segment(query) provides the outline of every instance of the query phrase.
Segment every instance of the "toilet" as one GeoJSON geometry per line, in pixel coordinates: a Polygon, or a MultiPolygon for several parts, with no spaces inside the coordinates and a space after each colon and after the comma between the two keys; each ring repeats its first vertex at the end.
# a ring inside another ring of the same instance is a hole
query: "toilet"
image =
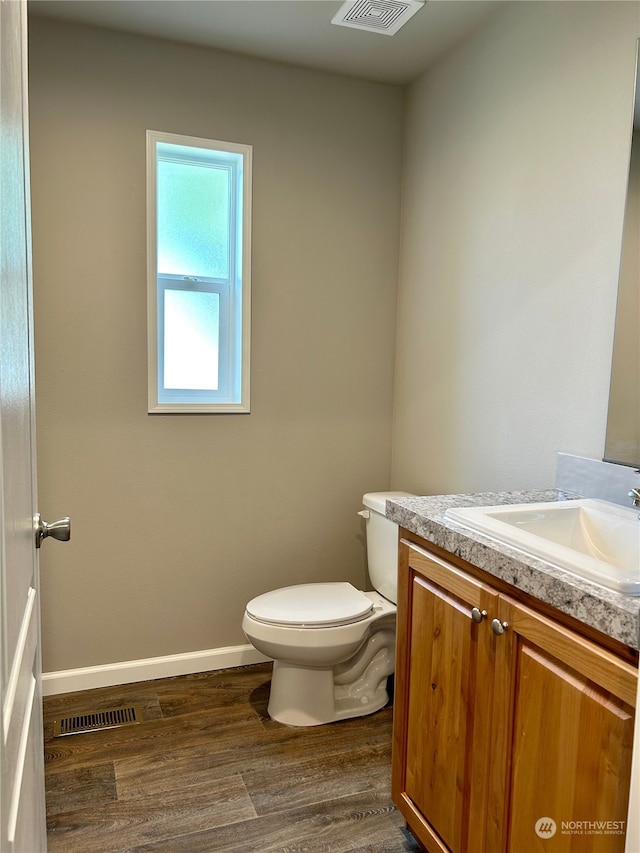
{"type": "Polygon", "coordinates": [[[396,615],[398,527],[384,516],[386,499],[413,496],[405,491],[368,493],[363,496],[364,509],[359,514],[365,518],[369,576],[374,590],[363,593],[347,582],[313,583],[285,587],[258,596],[247,603],[242,624],[245,635],[256,649],[274,661],[268,709],[269,716],[276,721],[293,726],[313,726],[373,713],[388,704],[387,679],[394,671],[395,655],[395,619],[396,615]]]}

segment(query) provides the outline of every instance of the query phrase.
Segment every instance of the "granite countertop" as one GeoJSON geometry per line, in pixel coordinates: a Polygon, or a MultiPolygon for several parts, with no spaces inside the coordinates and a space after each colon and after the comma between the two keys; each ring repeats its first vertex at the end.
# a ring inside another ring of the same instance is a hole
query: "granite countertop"
{"type": "Polygon", "coordinates": [[[570,499],[577,496],[553,490],[488,493],[397,498],[386,501],[386,516],[392,521],[456,556],[613,638],[635,649],[640,649],[640,598],[621,594],[578,577],[541,559],[529,555],[480,533],[465,528],[445,516],[446,510],[453,507],[506,505],[570,499]]]}

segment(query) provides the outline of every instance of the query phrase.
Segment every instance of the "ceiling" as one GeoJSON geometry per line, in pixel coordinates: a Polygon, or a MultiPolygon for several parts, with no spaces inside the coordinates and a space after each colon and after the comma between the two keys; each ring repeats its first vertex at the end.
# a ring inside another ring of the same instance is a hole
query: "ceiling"
{"type": "Polygon", "coordinates": [[[59,19],[216,48],[381,82],[404,84],[410,82],[454,44],[478,26],[501,5],[502,0],[429,0],[394,36],[333,25],[330,20],[343,4],[339,1],[329,0],[28,0],[29,15],[59,19]]]}

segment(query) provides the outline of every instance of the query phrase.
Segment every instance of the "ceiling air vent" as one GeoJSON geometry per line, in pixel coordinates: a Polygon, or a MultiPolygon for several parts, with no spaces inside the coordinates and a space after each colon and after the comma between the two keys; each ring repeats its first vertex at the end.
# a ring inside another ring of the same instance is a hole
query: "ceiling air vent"
{"type": "Polygon", "coordinates": [[[332,19],[331,23],[344,26],[390,35],[394,35],[424,4],[424,0],[354,0],[347,0],[332,19]]]}

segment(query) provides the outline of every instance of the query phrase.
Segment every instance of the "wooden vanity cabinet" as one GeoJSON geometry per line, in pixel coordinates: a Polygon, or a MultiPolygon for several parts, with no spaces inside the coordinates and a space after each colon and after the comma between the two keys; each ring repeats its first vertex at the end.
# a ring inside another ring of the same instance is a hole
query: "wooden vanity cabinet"
{"type": "Polygon", "coordinates": [[[534,853],[538,851],[611,853],[624,850],[624,834],[610,834],[626,825],[638,669],[612,652],[413,543],[402,540],[400,551],[392,794],[410,829],[427,850],[455,853],[534,853]],[[556,821],[556,834],[536,835],[536,824],[542,817],[556,821]],[[579,829],[577,822],[610,822],[607,834],[579,829]]]}

